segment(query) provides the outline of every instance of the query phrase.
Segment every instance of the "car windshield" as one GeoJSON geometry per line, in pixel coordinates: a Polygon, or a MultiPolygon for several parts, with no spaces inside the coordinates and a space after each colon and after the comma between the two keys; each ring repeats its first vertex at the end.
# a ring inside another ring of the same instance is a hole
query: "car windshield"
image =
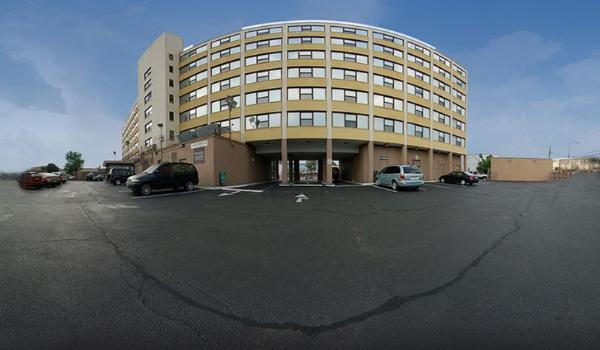
{"type": "Polygon", "coordinates": [[[159,168],[161,164],[156,164],[154,165],[153,165],[149,167],[145,170],[142,172],[147,174],[152,173],[159,168]]]}
{"type": "Polygon", "coordinates": [[[421,173],[421,171],[418,167],[412,166],[404,166],[403,169],[404,173],[407,174],[414,174],[421,173]]]}

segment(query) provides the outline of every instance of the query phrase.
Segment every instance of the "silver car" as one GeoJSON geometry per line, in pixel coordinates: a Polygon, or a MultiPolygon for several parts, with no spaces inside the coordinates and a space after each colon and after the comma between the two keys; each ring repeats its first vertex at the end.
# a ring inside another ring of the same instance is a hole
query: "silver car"
{"type": "Polygon", "coordinates": [[[391,165],[384,168],[376,175],[375,184],[379,186],[388,186],[397,191],[400,187],[411,188],[417,190],[420,186],[424,184],[422,171],[418,167],[410,165],[391,165]]]}

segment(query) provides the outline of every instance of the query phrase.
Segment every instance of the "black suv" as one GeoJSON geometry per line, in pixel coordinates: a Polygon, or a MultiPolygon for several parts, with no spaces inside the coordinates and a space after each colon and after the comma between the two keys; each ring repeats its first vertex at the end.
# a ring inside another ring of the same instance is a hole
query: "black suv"
{"type": "Polygon", "coordinates": [[[129,169],[113,168],[111,168],[108,174],[108,181],[114,185],[120,185],[126,183],[127,178],[133,175],[134,175],[133,171],[129,169]]]}
{"type": "Polygon", "coordinates": [[[183,188],[187,191],[193,190],[195,185],[199,182],[197,171],[193,164],[176,162],[167,162],[153,165],[146,169],[143,173],[129,177],[126,183],[128,188],[137,194],[147,195],[151,194],[153,190],[169,188],[174,189],[183,188]]]}

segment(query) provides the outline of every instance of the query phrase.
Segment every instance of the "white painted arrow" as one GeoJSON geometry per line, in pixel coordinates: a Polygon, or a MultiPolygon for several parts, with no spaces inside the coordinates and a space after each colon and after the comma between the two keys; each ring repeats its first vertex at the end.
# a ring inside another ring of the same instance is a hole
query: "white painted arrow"
{"type": "Polygon", "coordinates": [[[222,193],[218,196],[229,196],[234,195],[241,192],[242,191],[237,190],[229,193],[222,193]]]}
{"type": "Polygon", "coordinates": [[[307,196],[303,194],[300,194],[295,196],[296,200],[296,203],[301,203],[303,199],[304,200],[308,200],[310,198],[308,197],[307,196]]]}

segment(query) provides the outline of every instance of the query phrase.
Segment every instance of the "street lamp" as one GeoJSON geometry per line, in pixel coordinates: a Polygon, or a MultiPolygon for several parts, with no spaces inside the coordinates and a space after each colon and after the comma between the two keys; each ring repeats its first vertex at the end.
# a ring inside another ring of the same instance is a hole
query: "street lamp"
{"type": "Polygon", "coordinates": [[[232,124],[231,123],[231,113],[232,109],[236,108],[237,104],[233,96],[229,95],[225,98],[225,101],[228,107],[229,115],[229,138],[231,143],[232,124]]]}
{"type": "Polygon", "coordinates": [[[571,145],[574,144],[579,144],[579,141],[571,141],[569,144],[568,158],[570,159],[571,157],[571,145]]]}
{"type": "Polygon", "coordinates": [[[162,162],[163,158],[163,138],[162,133],[163,123],[158,123],[157,125],[160,129],[160,136],[159,141],[160,139],[160,152],[161,150],[160,158],[160,162],[162,162]]]}

